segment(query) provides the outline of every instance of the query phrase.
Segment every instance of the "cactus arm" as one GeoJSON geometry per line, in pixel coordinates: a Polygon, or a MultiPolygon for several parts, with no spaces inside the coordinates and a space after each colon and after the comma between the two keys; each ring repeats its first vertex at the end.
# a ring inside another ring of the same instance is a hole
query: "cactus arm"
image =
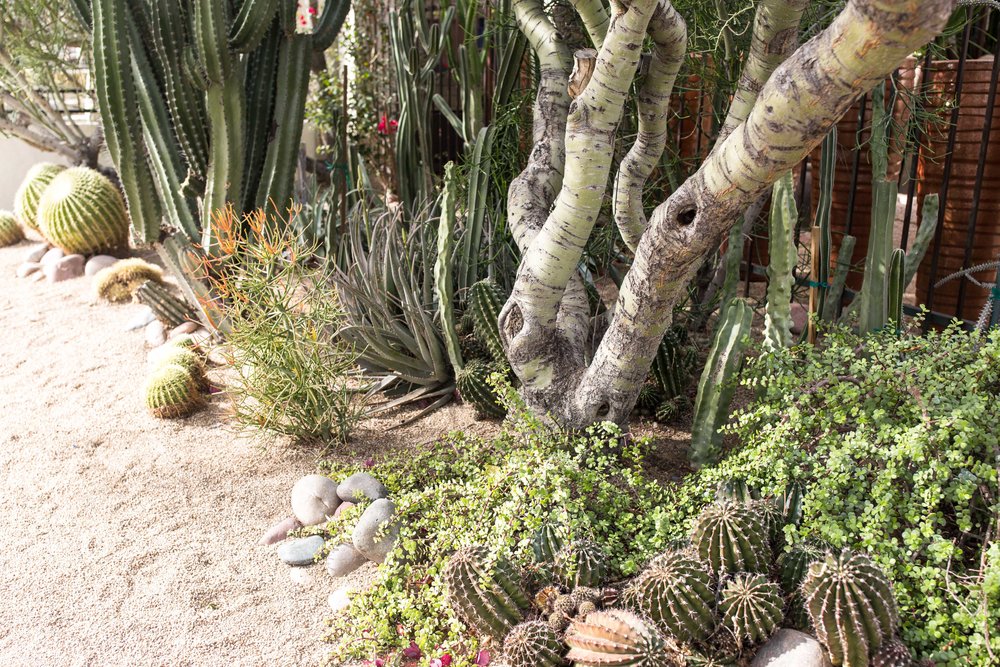
{"type": "Polygon", "coordinates": [[[488,190],[491,178],[492,164],[492,147],[496,130],[492,127],[487,127],[480,130],[475,142],[471,164],[472,174],[469,184],[466,218],[466,226],[462,240],[463,247],[462,254],[465,264],[461,272],[460,290],[475,284],[478,275],[479,267],[479,252],[485,218],[488,190]]]}
{"type": "Polygon", "coordinates": [[[206,252],[212,253],[211,227],[208,223],[215,211],[222,210],[231,199],[229,192],[238,193],[241,187],[243,146],[242,137],[243,126],[242,117],[244,107],[243,98],[242,77],[230,76],[221,83],[211,83],[206,93],[207,109],[210,132],[211,151],[202,210],[203,229],[201,245],[206,252]]]}
{"type": "Polygon", "coordinates": [[[449,162],[445,168],[444,184],[441,196],[441,210],[437,241],[437,254],[434,265],[435,288],[437,296],[438,312],[450,362],[456,372],[464,367],[457,333],[455,329],[454,298],[454,284],[451,271],[453,238],[455,233],[455,203],[457,182],[454,163],[449,162]]]}
{"type": "Polygon", "coordinates": [[[229,3],[216,0],[194,0],[194,38],[198,57],[210,83],[218,84],[223,82],[230,72],[231,58],[228,48],[227,29],[229,22],[228,11],[229,3]]]}
{"type": "Polygon", "coordinates": [[[766,348],[773,349],[790,346],[792,342],[791,327],[791,306],[793,274],[796,258],[794,243],[794,231],[798,215],[794,199],[794,186],[791,171],[787,171],[774,185],[771,205],[769,238],[770,260],[767,270],[768,280],[764,335],[766,348]]]}
{"type": "Polygon", "coordinates": [[[888,309],[888,320],[898,331],[902,325],[903,307],[903,300],[906,284],[904,280],[904,269],[906,253],[901,249],[896,249],[891,255],[888,283],[887,305],[888,309]]]}
{"type": "Polygon", "coordinates": [[[904,287],[911,283],[933,239],[938,222],[939,200],[938,194],[933,194],[925,197],[922,208],[919,226],[913,241],[906,255],[904,277],[904,287]]]}
{"type": "Polygon", "coordinates": [[[92,29],[93,23],[93,13],[90,0],[71,0],[71,6],[77,18],[84,27],[88,29],[92,29]]]}
{"type": "Polygon", "coordinates": [[[164,264],[177,280],[182,292],[189,303],[197,308],[198,318],[206,328],[224,335],[228,333],[230,325],[216,305],[212,296],[203,280],[205,276],[204,267],[190,243],[184,236],[175,234],[167,237],[155,247],[164,264]]]}
{"type": "MultiPolygon", "coordinates": [[[[248,56],[244,88],[247,102],[247,128],[272,128],[278,68],[274,66],[278,59],[281,42],[284,38],[278,22],[274,21],[261,44],[248,56]]],[[[246,211],[255,208],[257,199],[257,190],[260,184],[267,153],[270,132],[248,131],[245,140],[243,188],[241,198],[241,208],[246,211]]]]}
{"type": "Polygon", "coordinates": [[[728,408],[735,390],[734,377],[740,366],[754,311],[744,300],[736,299],[725,307],[720,317],[720,322],[699,383],[694,409],[690,457],[693,462],[700,464],[712,461],[721,447],[722,436],[719,430],[728,418],[728,408]]]}
{"type": "Polygon", "coordinates": [[[350,0],[327,0],[322,14],[313,33],[313,40],[312,47],[314,51],[324,51],[332,45],[340,32],[351,7],[350,0]]]}
{"type": "Polygon", "coordinates": [[[819,250],[819,265],[818,281],[820,285],[818,292],[817,313],[825,313],[829,287],[831,279],[830,272],[830,264],[832,248],[832,236],[830,220],[832,204],[832,194],[835,175],[835,167],[837,144],[837,129],[835,125],[824,139],[822,144],[819,177],[819,198],[814,225],[820,229],[819,250]]]}
{"type": "Polygon", "coordinates": [[[229,45],[238,52],[247,53],[254,51],[259,45],[273,22],[277,9],[278,0],[243,0],[230,28],[229,35],[229,45]]]}
{"type": "Polygon", "coordinates": [[[830,283],[830,287],[824,304],[823,319],[829,322],[836,322],[838,318],[838,308],[842,299],[847,277],[850,270],[853,253],[856,242],[856,237],[849,235],[845,235],[841,242],[836,264],[830,283]]]}

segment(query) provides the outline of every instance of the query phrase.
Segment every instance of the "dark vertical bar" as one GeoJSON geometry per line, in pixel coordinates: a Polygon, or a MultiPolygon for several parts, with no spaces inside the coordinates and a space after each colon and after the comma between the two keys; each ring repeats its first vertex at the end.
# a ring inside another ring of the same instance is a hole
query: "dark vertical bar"
{"type": "Polygon", "coordinates": [[[849,196],[846,229],[846,234],[850,235],[853,227],[855,202],[859,175],[861,152],[860,145],[864,130],[868,100],[868,94],[866,93],[860,98],[860,108],[854,146],[852,149],[853,160],[850,193],[849,196]]]}

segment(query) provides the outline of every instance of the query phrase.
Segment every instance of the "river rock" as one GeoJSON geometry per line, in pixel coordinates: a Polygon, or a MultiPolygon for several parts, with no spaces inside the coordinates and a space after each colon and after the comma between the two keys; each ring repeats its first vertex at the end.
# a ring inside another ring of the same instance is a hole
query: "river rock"
{"type": "Polygon", "coordinates": [[[156,319],[154,319],[147,324],[144,329],[145,333],[146,345],[152,348],[158,347],[164,343],[166,339],[166,334],[164,324],[156,319]]]}
{"type": "Polygon", "coordinates": [[[86,263],[84,272],[87,277],[91,277],[100,271],[118,262],[118,259],[109,255],[95,255],[89,259],[86,263]]]}
{"type": "Polygon", "coordinates": [[[42,269],[42,265],[38,262],[24,262],[17,267],[15,274],[17,278],[24,278],[28,277],[42,269]]]}
{"type": "Polygon", "coordinates": [[[200,328],[200,325],[194,322],[185,322],[171,329],[168,335],[168,340],[184,334],[192,334],[200,328]]]}
{"type": "Polygon", "coordinates": [[[358,522],[352,534],[352,541],[356,549],[371,561],[382,563],[397,541],[399,532],[398,524],[393,521],[395,514],[395,504],[390,500],[383,498],[374,501],[364,512],[358,522]],[[383,526],[388,526],[382,535],[383,526]]]}
{"type": "Polygon", "coordinates": [[[352,507],[356,506],[356,503],[345,501],[340,503],[335,511],[333,515],[336,519],[342,512],[352,507]]]}
{"type": "Polygon", "coordinates": [[[125,331],[132,331],[144,328],[154,320],[156,319],[153,311],[147,306],[142,306],[140,311],[125,324],[125,331]]]}
{"type": "Polygon", "coordinates": [[[82,276],[84,272],[84,265],[85,259],[83,255],[77,254],[72,254],[63,257],[55,262],[47,263],[42,262],[42,269],[50,283],[54,283],[77,278],[82,276]]]}
{"type": "Polygon", "coordinates": [[[341,482],[337,489],[337,493],[341,500],[356,503],[367,497],[371,500],[378,500],[388,497],[389,493],[387,488],[370,474],[361,472],[352,475],[341,482]]]}
{"type": "Polygon", "coordinates": [[[322,536],[316,535],[307,537],[294,539],[285,542],[278,546],[277,553],[280,559],[288,565],[297,566],[309,565],[313,563],[315,557],[324,546],[324,540],[322,536]]]}
{"type": "Polygon", "coordinates": [[[47,243],[41,243],[30,246],[27,251],[24,257],[24,263],[40,263],[42,258],[48,251],[50,247],[47,243]]]}
{"type": "Polygon", "coordinates": [[[65,256],[64,252],[59,248],[52,247],[47,250],[40,259],[39,262],[44,265],[54,264],[60,260],[65,256]]]}
{"type": "Polygon", "coordinates": [[[327,517],[332,516],[340,502],[337,493],[337,484],[329,478],[322,475],[312,474],[304,477],[297,481],[291,492],[291,504],[293,513],[298,520],[307,526],[321,523],[327,520],[327,517]]]}
{"type": "Polygon", "coordinates": [[[276,523],[268,529],[259,541],[259,545],[271,545],[286,539],[289,532],[303,526],[294,516],[290,516],[280,522],[276,523]]]}
{"type": "Polygon", "coordinates": [[[352,587],[348,586],[344,586],[334,591],[329,597],[328,601],[332,611],[334,612],[338,612],[346,608],[350,603],[352,595],[354,591],[352,587]]]}
{"type": "Polygon", "coordinates": [[[831,664],[818,640],[805,633],[790,629],[779,629],[758,651],[750,667],[831,667],[831,664]]]}
{"type": "Polygon", "coordinates": [[[334,577],[342,577],[356,570],[369,560],[362,554],[351,544],[347,543],[343,543],[331,550],[326,560],[326,569],[329,574],[334,577]]]}

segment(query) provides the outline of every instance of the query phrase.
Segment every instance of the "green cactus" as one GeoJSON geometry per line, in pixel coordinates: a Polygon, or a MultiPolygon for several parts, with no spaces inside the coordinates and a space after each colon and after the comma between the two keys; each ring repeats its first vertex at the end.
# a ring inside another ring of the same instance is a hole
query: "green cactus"
{"type": "Polygon", "coordinates": [[[883,643],[892,637],[898,624],[898,614],[890,583],[885,575],[866,555],[844,550],[811,564],[801,587],[804,603],[817,638],[826,648],[833,664],[848,667],[868,667],[869,658],[883,643]]]}
{"type": "Polygon", "coordinates": [[[4,247],[16,244],[24,239],[24,233],[14,214],[12,212],[0,210],[0,247],[4,247]]]}
{"type": "Polygon", "coordinates": [[[45,238],[68,254],[76,253],[86,255],[104,252],[110,252],[127,248],[129,223],[124,201],[113,183],[97,171],[84,167],[75,167],[61,172],[53,178],[39,200],[37,210],[37,221],[40,231],[45,238]]]}
{"type": "Polygon", "coordinates": [[[758,495],[756,490],[747,485],[746,481],[741,479],[729,479],[719,483],[715,493],[715,500],[720,501],[736,501],[746,503],[751,502],[758,495]]]}
{"type": "Polygon", "coordinates": [[[681,325],[673,325],[666,333],[660,343],[652,367],[652,373],[662,393],[665,400],[670,400],[686,394],[694,368],[697,362],[697,350],[690,344],[687,329],[681,325]]]}
{"type": "Polygon", "coordinates": [[[898,331],[902,325],[903,319],[903,302],[905,286],[904,281],[904,266],[906,253],[901,249],[895,249],[891,255],[888,279],[887,309],[887,321],[898,331]]]}
{"type": "Polygon", "coordinates": [[[783,617],[783,603],[779,585],[769,581],[763,575],[740,573],[731,578],[721,587],[719,607],[722,625],[731,631],[740,642],[746,641],[753,644],[766,640],[777,628],[783,617]]]}
{"type": "Polygon", "coordinates": [[[539,621],[530,621],[516,626],[506,637],[503,644],[503,658],[508,667],[560,667],[567,664],[563,656],[566,650],[564,645],[556,631],[551,628],[547,623],[539,621]]]}
{"type": "Polygon", "coordinates": [[[701,465],[713,461],[721,450],[723,437],[719,430],[728,419],[730,405],[735,389],[735,376],[742,362],[742,356],[753,318],[753,310],[744,300],[736,299],[727,304],[720,315],[719,322],[699,384],[694,409],[694,417],[689,457],[694,464],[701,465]]]}
{"type": "Polygon", "coordinates": [[[835,266],[830,283],[830,287],[825,299],[822,314],[823,319],[830,322],[837,322],[840,304],[842,300],[847,278],[851,269],[854,250],[856,243],[856,236],[846,235],[842,238],[835,266]]]}
{"type": "Polygon", "coordinates": [[[715,624],[715,594],[712,587],[712,574],[707,564],[694,557],[688,551],[670,551],[654,558],[644,571],[627,587],[624,597],[629,607],[635,609],[658,625],[663,631],[685,643],[706,640],[712,632],[715,624]]]}
{"type": "Polygon", "coordinates": [[[94,286],[95,292],[99,298],[114,303],[122,303],[130,301],[140,287],[147,282],[162,283],[163,279],[163,273],[161,268],[140,258],[132,258],[119,261],[103,269],[94,276],[94,286]]]}
{"type": "Polygon", "coordinates": [[[655,413],[658,406],[664,402],[664,397],[656,382],[647,380],[640,388],[635,408],[644,413],[655,413]]]}
{"type": "Polygon", "coordinates": [[[791,308],[793,273],[797,259],[794,240],[794,231],[798,220],[792,174],[789,170],[774,184],[770,212],[769,247],[770,260],[767,269],[768,281],[764,333],[765,346],[769,349],[788,347],[792,344],[792,327],[791,308]]]}
{"type": "Polygon", "coordinates": [[[148,362],[155,371],[167,366],[174,365],[185,369],[195,380],[199,390],[206,391],[209,386],[206,374],[204,361],[198,353],[184,345],[173,345],[171,341],[156,348],[149,353],[148,362]]]}
{"type": "Polygon", "coordinates": [[[567,632],[565,641],[571,648],[566,658],[578,667],[675,667],[683,664],[681,650],[672,640],[662,635],[652,623],[631,612],[615,609],[590,613],[586,618],[573,621],[567,632]]]}
{"type": "Polygon", "coordinates": [[[506,366],[508,364],[500,337],[498,323],[499,314],[506,299],[501,290],[491,280],[482,280],[471,286],[468,300],[468,304],[474,324],[474,331],[476,336],[489,350],[495,361],[506,366]]]}
{"type": "Polygon", "coordinates": [[[707,562],[714,572],[729,574],[740,572],[762,573],[767,571],[771,560],[771,552],[767,528],[761,513],[747,504],[729,501],[709,504],[696,519],[691,541],[700,558],[707,562]]]}
{"type": "Polygon", "coordinates": [[[460,549],[451,556],[442,575],[446,586],[449,603],[462,620],[479,634],[501,640],[518,624],[523,620],[524,612],[530,605],[528,595],[522,588],[518,574],[512,565],[503,557],[492,557],[486,547],[473,546],[460,549]]]}
{"type": "Polygon", "coordinates": [[[894,638],[883,643],[877,652],[872,656],[871,667],[916,667],[916,663],[913,659],[908,647],[897,638],[894,638]]]}
{"type": "Polygon", "coordinates": [[[454,163],[450,162],[445,167],[444,183],[439,200],[441,210],[437,235],[437,253],[434,266],[434,284],[436,292],[438,317],[441,325],[444,340],[451,364],[457,375],[464,366],[460,342],[456,328],[454,301],[454,279],[452,274],[453,258],[453,243],[456,225],[456,211],[455,207],[457,180],[454,163]]]}
{"type": "Polygon", "coordinates": [[[686,396],[681,395],[661,402],[657,407],[655,413],[656,420],[661,423],[671,423],[691,407],[690,399],[686,396]]]}
{"type": "Polygon", "coordinates": [[[140,285],[134,292],[134,298],[149,307],[157,318],[167,326],[172,328],[190,321],[196,321],[196,315],[187,303],[176,295],[159,281],[149,280],[140,285]]]}
{"type": "Polygon", "coordinates": [[[495,389],[488,381],[492,374],[501,370],[495,363],[482,360],[472,359],[463,368],[456,373],[456,386],[462,398],[473,406],[478,415],[486,417],[503,418],[506,414],[506,407],[498,400],[495,389]]]}
{"type": "Polygon", "coordinates": [[[25,227],[34,231],[39,231],[39,225],[37,219],[37,210],[40,198],[50,182],[61,172],[65,170],[65,166],[47,163],[42,163],[34,166],[29,170],[16,193],[14,202],[15,212],[18,219],[25,227]]]}
{"type": "Polygon", "coordinates": [[[827,545],[814,541],[805,541],[795,545],[778,557],[777,562],[778,574],[783,592],[786,596],[793,596],[799,594],[803,582],[811,564],[824,558],[828,552],[827,545]]]}
{"type": "Polygon", "coordinates": [[[608,558],[599,545],[588,540],[575,540],[564,545],[557,553],[555,559],[555,571],[558,577],[566,588],[573,589],[580,587],[596,588],[602,585],[607,577],[609,572],[608,558]]]}
{"type": "Polygon", "coordinates": [[[532,549],[534,557],[536,563],[555,563],[557,553],[559,552],[563,545],[563,539],[558,525],[550,521],[545,521],[535,532],[532,538],[532,549]]]}
{"type": "Polygon", "coordinates": [[[201,406],[202,400],[197,379],[185,368],[171,363],[155,369],[147,381],[145,389],[145,401],[148,409],[155,418],[178,418],[192,413],[201,406]]]}

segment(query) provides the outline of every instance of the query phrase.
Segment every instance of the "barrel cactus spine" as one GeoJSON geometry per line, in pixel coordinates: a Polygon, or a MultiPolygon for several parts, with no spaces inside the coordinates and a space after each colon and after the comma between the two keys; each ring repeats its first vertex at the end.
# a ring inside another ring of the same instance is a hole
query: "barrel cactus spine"
{"type": "Polygon", "coordinates": [[[191,349],[183,346],[164,344],[152,350],[148,357],[149,365],[155,370],[171,365],[179,366],[185,369],[195,380],[200,391],[208,390],[208,383],[204,362],[201,356],[191,349]]]}
{"type": "Polygon", "coordinates": [[[154,417],[168,419],[186,416],[197,410],[202,405],[202,398],[196,378],[186,369],[176,364],[168,364],[154,371],[147,380],[145,391],[146,406],[154,417]]]}
{"type": "Polygon", "coordinates": [[[39,201],[37,209],[37,220],[40,231],[47,240],[68,254],[88,255],[100,252],[113,252],[127,247],[129,223],[123,198],[113,183],[98,171],[84,167],[74,167],[58,173],[47,186],[39,201]]]}
{"type": "Polygon", "coordinates": [[[715,502],[706,507],[696,520],[691,541],[700,558],[707,562],[717,574],[733,574],[739,572],[766,573],[771,563],[771,551],[768,532],[762,515],[748,504],[730,501],[715,502]]]}
{"type": "Polygon", "coordinates": [[[757,574],[740,573],[729,579],[722,587],[720,593],[720,605],[721,623],[741,642],[758,643],[767,639],[777,628],[783,617],[783,601],[778,584],[768,581],[765,576],[757,574]]]}
{"type": "Polygon", "coordinates": [[[187,302],[172,292],[163,284],[154,280],[148,280],[140,285],[134,292],[134,297],[137,301],[146,305],[152,310],[156,318],[172,329],[186,322],[196,320],[196,315],[187,302]]]}
{"type": "Polygon", "coordinates": [[[25,227],[34,231],[39,231],[39,226],[37,220],[37,210],[40,198],[50,182],[61,172],[67,168],[65,166],[47,163],[42,163],[34,166],[29,170],[15,195],[14,205],[17,218],[25,227]]]}
{"type": "Polygon", "coordinates": [[[479,634],[501,640],[524,619],[524,611],[531,605],[528,596],[521,585],[518,574],[512,565],[504,558],[491,555],[485,546],[472,546],[460,549],[451,556],[443,572],[449,603],[461,619],[479,634]]]}
{"type": "Polygon", "coordinates": [[[898,624],[898,614],[890,583],[884,573],[864,554],[844,550],[811,564],[802,585],[804,603],[817,638],[825,646],[834,665],[849,667],[867,667],[870,663],[870,656],[876,653],[883,643],[892,637],[898,624]]]}
{"type": "Polygon", "coordinates": [[[561,667],[567,664],[564,658],[566,647],[556,631],[545,622],[537,621],[530,621],[516,626],[505,638],[503,646],[503,660],[510,667],[561,667]]]}
{"type": "Polygon", "coordinates": [[[532,549],[535,561],[538,563],[554,563],[557,554],[562,547],[564,542],[561,532],[557,524],[551,521],[545,521],[535,532],[532,539],[532,549]]]}
{"type": "Polygon", "coordinates": [[[556,555],[555,560],[556,573],[565,587],[572,590],[581,587],[597,588],[603,584],[608,575],[608,558],[599,545],[588,540],[576,540],[564,545],[556,555]]]}
{"type": "Polygon", "coordinates": [[[506,408],[498,399],[496,391],[488,380],[493,373],[501,370],[495,363],[477,359],[472,359],[467,362],[464,368],[457,371],[456,376],[456,386],[463,400],[471,404],[480,416],[500,418],[506,416],[506,408]]]}
{"type": "Polygon", "coordinates": [[[802,584],[811,564],[824,558],[828,551],[827,545],[816,541],[806,541],[796,544],[778,556],[777,563],[778,573],[783,593],[790,596],[799,594],[802,584]]]}
{"type": "Polygon", "coordinates": [[[685,664],[682,651],[673,641],[662,634],[653,623],[632,612],[616,609],[590,613],[586,618],[574,620],[567,631],[565,642],[571,647],[566,658],[578,667],[681,667],[685,664]]]}
{"type": "Polygon", "coordinates": [[[707,564],[684,551],[671,551],[656,557],[644,571],[628,586],[625,596],[628,604],[658,625],[661,630],[685,643],[704,640],[712,633],[715,625],[715,593],[712,586],[712,574],[707,564]]]}
{"type": "Polygon", "coordinates": [[[877,652],[872,656],[871,667],[915,667],[916,663],[913,659],[907,646],[896,637],[883,643],[877,652]]]}
{"type": "Polygon", "coordinates": [[[24,239],[24,232],[17,220],[16,216],[10,211],[0,211],[0,247],[6,247],[17,243],[24,239]]]}

